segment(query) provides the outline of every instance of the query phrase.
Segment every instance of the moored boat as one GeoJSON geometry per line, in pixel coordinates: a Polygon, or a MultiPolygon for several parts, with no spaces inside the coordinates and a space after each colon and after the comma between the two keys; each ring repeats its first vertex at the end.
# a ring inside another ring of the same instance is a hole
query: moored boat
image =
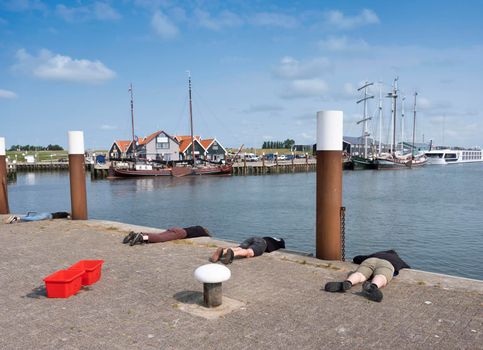
{"type": "Polygon", "coordinates": [[[435,165],[458,164],[468,163],[483,162],[483,150],[472,150],[466,149],[460,150],[444,149],[439,150],[431,150],[424,153],[429,158],[428,164],[435,165]]]}

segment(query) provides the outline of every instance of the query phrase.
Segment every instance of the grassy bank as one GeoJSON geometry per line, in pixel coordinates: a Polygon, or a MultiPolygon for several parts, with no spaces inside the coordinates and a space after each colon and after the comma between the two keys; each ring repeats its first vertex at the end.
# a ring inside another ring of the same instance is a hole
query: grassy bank
{"type": "MultiPolygon", "coordinates": [[[[10,162],[15,160],[18,162],[26,162],[26,156],[31,155],[29,156],[34,156],[35,162],[47,162],[54,161],[52,162],[67,161],[68,159],[68,151],[65,150],[61,151],[7,151],[6,154],[10,162]]],[[[97,150],[93,153],[100,154],[105,154],[108,152],[104,150],[97,150]]]]}

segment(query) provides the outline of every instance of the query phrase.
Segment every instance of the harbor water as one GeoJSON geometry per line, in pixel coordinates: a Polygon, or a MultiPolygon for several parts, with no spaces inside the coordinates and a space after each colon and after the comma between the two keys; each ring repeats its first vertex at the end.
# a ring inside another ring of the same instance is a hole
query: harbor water
{"type": "MultiPolygon", "coordinates": [[[[346,258],[394,247],[412,268],[483,280],[483,217],[482,213],[483,189],[482,182],[483,164],[464,164],[466,165],[429,166],[419,169],[392,171],[347,171],[343,173],[343,204],[346,208],[346,258]]],[[[110,220],[155,227],[202,225],[208,228],[216,238],[238,241],[250,236],[278,236],[286,239],[288,249],[313,253],[315,248],[315,172],[263,176],[147,178],[92,181],[86,176],[89,218],[110,220]]],[[[10,207],[13,213],[24,213],[28,211],[70,211],[70,204],[68,172],[18,173],[17,180],[8,186],[10,207]]]]}

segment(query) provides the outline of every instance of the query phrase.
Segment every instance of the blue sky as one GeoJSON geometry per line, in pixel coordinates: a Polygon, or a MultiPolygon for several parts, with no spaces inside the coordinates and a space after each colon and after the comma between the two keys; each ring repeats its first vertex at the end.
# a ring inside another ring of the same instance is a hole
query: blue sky
{"type": "MultiPolygon", "coordinates": [[[[355,103],[361,96],[356,90],[365,81],[381,82],[384,95],[390,90],[393,79],[399,76],[400,96],[406,96],[405,113],[405,139],[411,139],[413,93],[418,90],[417,141],[433,139],[436,144],[468,146],[483,146],[483,67],[483,31],[480,16],[483,11],[483,1],[446,2],[442,1],[393,2],[383,1],[180,1],[158,0],[78,1],[0,0],[0,136],[6,137],[7,146],[14,144],[67,144],[67,130],[84,130],[86,148],[108,148],[113,139],[130,139],[129,83],[134,84],[136,135],[143,136],[160,129],[172,134],[188,134],[187,70],[191,71],[193,82],[193,104],[195,133],[205,138],[216,136],[224,146],[235,147],[240,145],[260,147],[264,140],[294,139],[298,144],[315,143],[316,111],[337,109],[344,110],[344,135],[361,136],[361,126],[355,124],[362,116],[362,106],[355,103]]],[[[387,141],[390,107],[387,97],[384,101],[383,141],[387,141]]],[[[374,115],[378,102],[376,98],[369,103],[369,114],[374,115]]],[[[378,122],[373,118],[371,131],[378,136],[378,122]]],[[[377,83],[371,94],[379,95],[377,83]]]]}

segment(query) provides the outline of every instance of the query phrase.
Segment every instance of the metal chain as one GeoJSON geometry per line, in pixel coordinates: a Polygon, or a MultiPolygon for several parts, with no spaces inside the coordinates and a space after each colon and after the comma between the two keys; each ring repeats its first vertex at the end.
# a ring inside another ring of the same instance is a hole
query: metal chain
{"type": "Polygon", "coordinates": [[[345,207],[341,207],[340,214],[340,220],[341,224],[340,229],[341,227],[341,251],[342,261],[345,261],[345,215],[346,209],[345,207]]]}

